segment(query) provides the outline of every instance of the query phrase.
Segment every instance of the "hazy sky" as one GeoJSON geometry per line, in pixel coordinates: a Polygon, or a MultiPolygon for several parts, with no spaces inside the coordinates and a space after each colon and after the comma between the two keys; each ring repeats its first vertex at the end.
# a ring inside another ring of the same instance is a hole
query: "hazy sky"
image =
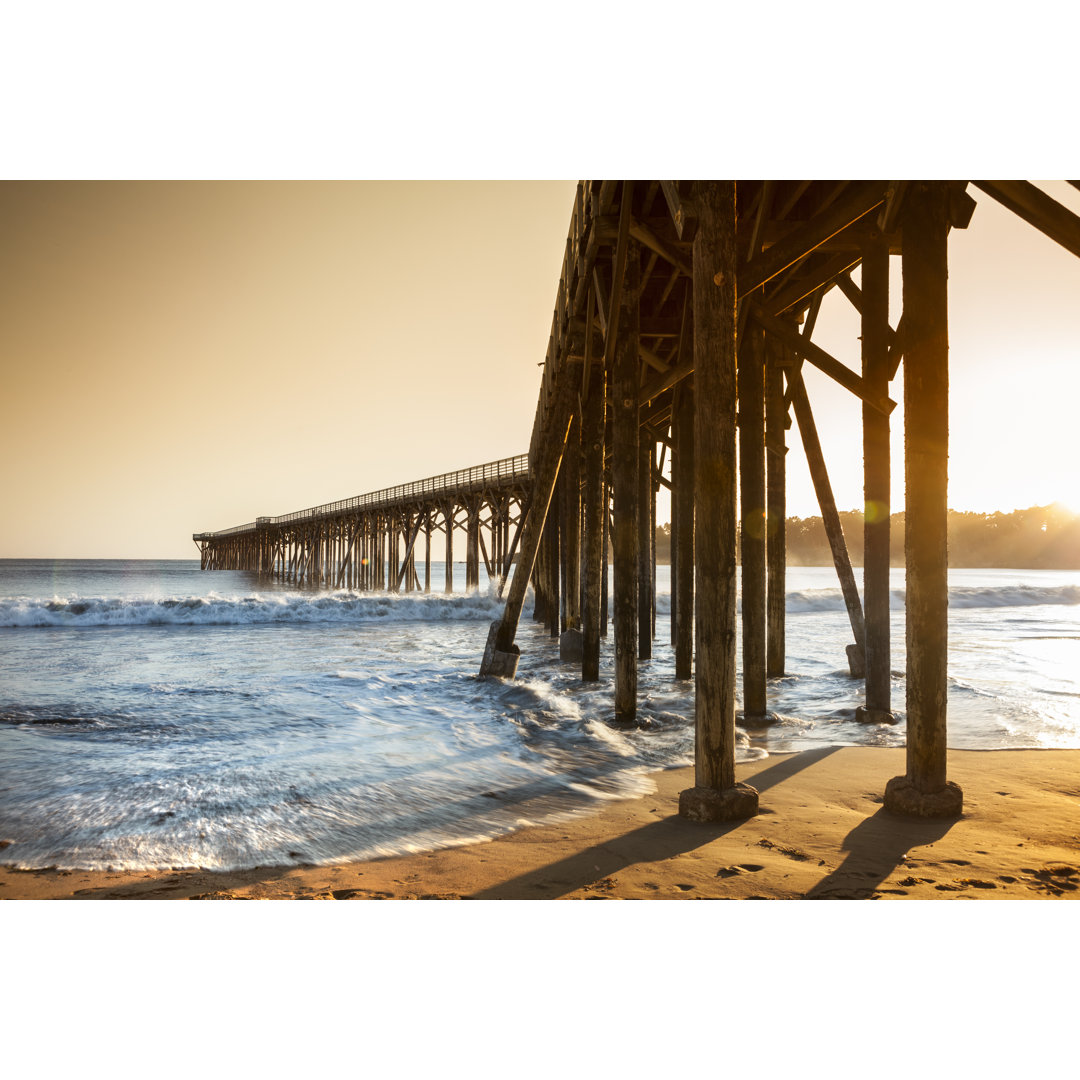
{"type": "MultiPolygon", "coordinates": [[[[519,453],[527,449],[576,181],[559,182],[102,182],[2,183],[0,189],[0,358],[4,389],[0,433],[0,557],[195,557],[192,531],[216,529],[519,453]]],[[[973,189],[978,205],[969,229],[950,240],[951,447],[949,504],[958,509],[1010,509],[1058,499],[1080,505],[1071,427],[1080,385],[1080,352],[1073,311],[1080,292],[1080,261],[973,189]]],[[[847,393],[812,371],[806,379],[840,508],[861,505],[859,407],[847,393]]],[[[835,289],[823,307],[814,340],[857,369],[859,318],[835,289]]],[[[800,449],[789,453],[789,512],[805,516],[818,512],[800,449]]],[[[902,408],[894,413],[894,506],[902,507],[902,408]]],[[[899,311],[900,260],[894,259],[894,323],[899,311]]],[[[1065,185],[1046,185],[1057,196],[1077,204],[1065,185]]]]}

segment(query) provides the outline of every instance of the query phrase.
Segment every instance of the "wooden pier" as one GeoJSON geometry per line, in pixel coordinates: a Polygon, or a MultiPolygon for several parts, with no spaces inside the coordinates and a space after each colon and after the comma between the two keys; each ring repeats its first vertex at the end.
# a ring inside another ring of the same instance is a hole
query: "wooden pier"
{"type": "Polygon", "coordinates": [[[467,590],[479,587],[481,557],[489,579],[505,581],[515,550],[530,484],[528,456],[522,455],[279,516],[257,518],[255,522],[220,531],[193,534],[204,570],[248,570],[311,588],[431,592],[432,536],[441,534],[445,541],[445,593],[453,592],[454,533],[464,533],[467,590]],[[421,536],[423,540],[423,583],[416,567],[421,536]]]}
{"type": "Polygon", "coordinates": [[[413,500],[378,492],[362,506],[331,505],[214,534],[198,534],[205,568],[245,565],[309,584],[399,588],[419,585],[412,561],[419,533],[466,525],[473,569],[477,546],[502,579],[517,552],[502,617],[491,626],[479,673],[513,678],[520,657],[515,638],[529,582],[535,587],[535,613],[588,682],[600,678],[600,640],[612,620],[614,693],[610,723],[636,724],[638,662],[651,656],[655,632],[655,504],[660,485],[670,488],[672,509],[671,642],[677,679],[695,678],[696,782],[680,799],[680,813],[698,820],[740,819],[758,811],[758,792],[735,781],[735,726],[769,724],[768,681],[785,671],[785,464],[793,416],[817,495],[852,630],[846,658],[852,678],[866,685],[860,719],[891,721],[889,624],[890,384],[904,363],[906,525],[907,771],[886,786],[885,807],[915,816],[950,817],[962,812],[962,792],[946,775],[948,353],[947,234],[967,227],[976,205],[967,188],[975,186],[1076,255],[1080,255],[1080,217],[1024,181],[582,181],[576,190],[528,456],[509,479],[413,500]],[[855,578],[801,370],[809,363],[862,401],[863,432],[851,450],[863,454],[866,503],[862,591],[855,578]],[[822,298],[837,288],[861,315],[858,370],[830,354],[812,340],[822,298]],[[888,313],[890,255],[900,255],[904,311],[894,327],[888,313]],[[741,636],[742,680],[736,686],[736,647],[741,636]],[[608,596],[608,552],[615,562],[608,596]],[[741,574],[741,635],[736,629],[741,574]]]}

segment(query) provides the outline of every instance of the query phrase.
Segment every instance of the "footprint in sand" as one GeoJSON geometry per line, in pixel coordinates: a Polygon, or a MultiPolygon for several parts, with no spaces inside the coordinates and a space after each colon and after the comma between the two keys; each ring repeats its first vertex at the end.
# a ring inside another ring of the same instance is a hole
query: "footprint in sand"
{"type": "Polygon", "coordinates": [[[1021,873],[1030,874],[1035,880],[1028,886],[1034,891],[1044,891],[1056,896],[1061,895],[1066,892],[1076,891],[1080,886],[1080,869],[1064,864],[1059,864],[1040,869],[1028,868],[1021,868],[1021,873]]]}

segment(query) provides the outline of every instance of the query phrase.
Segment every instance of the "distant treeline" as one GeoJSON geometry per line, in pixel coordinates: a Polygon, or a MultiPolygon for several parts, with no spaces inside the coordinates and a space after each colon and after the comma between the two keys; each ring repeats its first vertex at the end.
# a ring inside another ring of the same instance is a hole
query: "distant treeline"
{"type": "MultiPolygon", "coordinates": [[[[989,567],[1051,569],[1080,569],[1080,517],[1056,504],[1004,513],[948,512],[948,545],[949,565],[955,567],[989,567]]],[[[786,524],[787,559],[790,565],[832,565],[832,555],[821,517],[788,517],[786,524]]],[[[863,553],[863,512],[847,511],[839,514],[852,564],[861,565],[863,553]]],[[[897,513],[891,519],[890,562],[895,566],[904,566],[904,513],[897,513]]],[[[664,563],[670,562],[670,524],[656,528],[657,560],[664,563]]]]}

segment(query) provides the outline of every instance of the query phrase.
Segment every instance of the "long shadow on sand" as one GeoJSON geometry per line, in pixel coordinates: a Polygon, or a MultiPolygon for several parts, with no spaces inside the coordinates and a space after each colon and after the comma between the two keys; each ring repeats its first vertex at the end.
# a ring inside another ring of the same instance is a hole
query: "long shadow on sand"
{"type": "MultiPolygon", "coordinates": [[[[806,899],[868,899],[876,892],[881,884],[905,859],[911,849],[933,843],[947,834],[957,820],[910,819],[893,814],[883,808],[854,828],[845,838],[841,850],[847,852],[844,862],[806,893],[806,899]]],[[[903,895],[904,890],[892,890],[903,895]]]]}
{"type": "MultiPolygon", "coordinates": [[[[734,831],[746,823],[742,821],[719,823],[697,823],[672,815],[558,861],[472,894],[471,899],[494,899],[519,898],[556,899],[618,872],[631,865],[656,862],[694,850],[734,831]]],[[[837,751],[835,746],[792,755],[749,777],[749,782],[761,793],[837,751]]]]}

